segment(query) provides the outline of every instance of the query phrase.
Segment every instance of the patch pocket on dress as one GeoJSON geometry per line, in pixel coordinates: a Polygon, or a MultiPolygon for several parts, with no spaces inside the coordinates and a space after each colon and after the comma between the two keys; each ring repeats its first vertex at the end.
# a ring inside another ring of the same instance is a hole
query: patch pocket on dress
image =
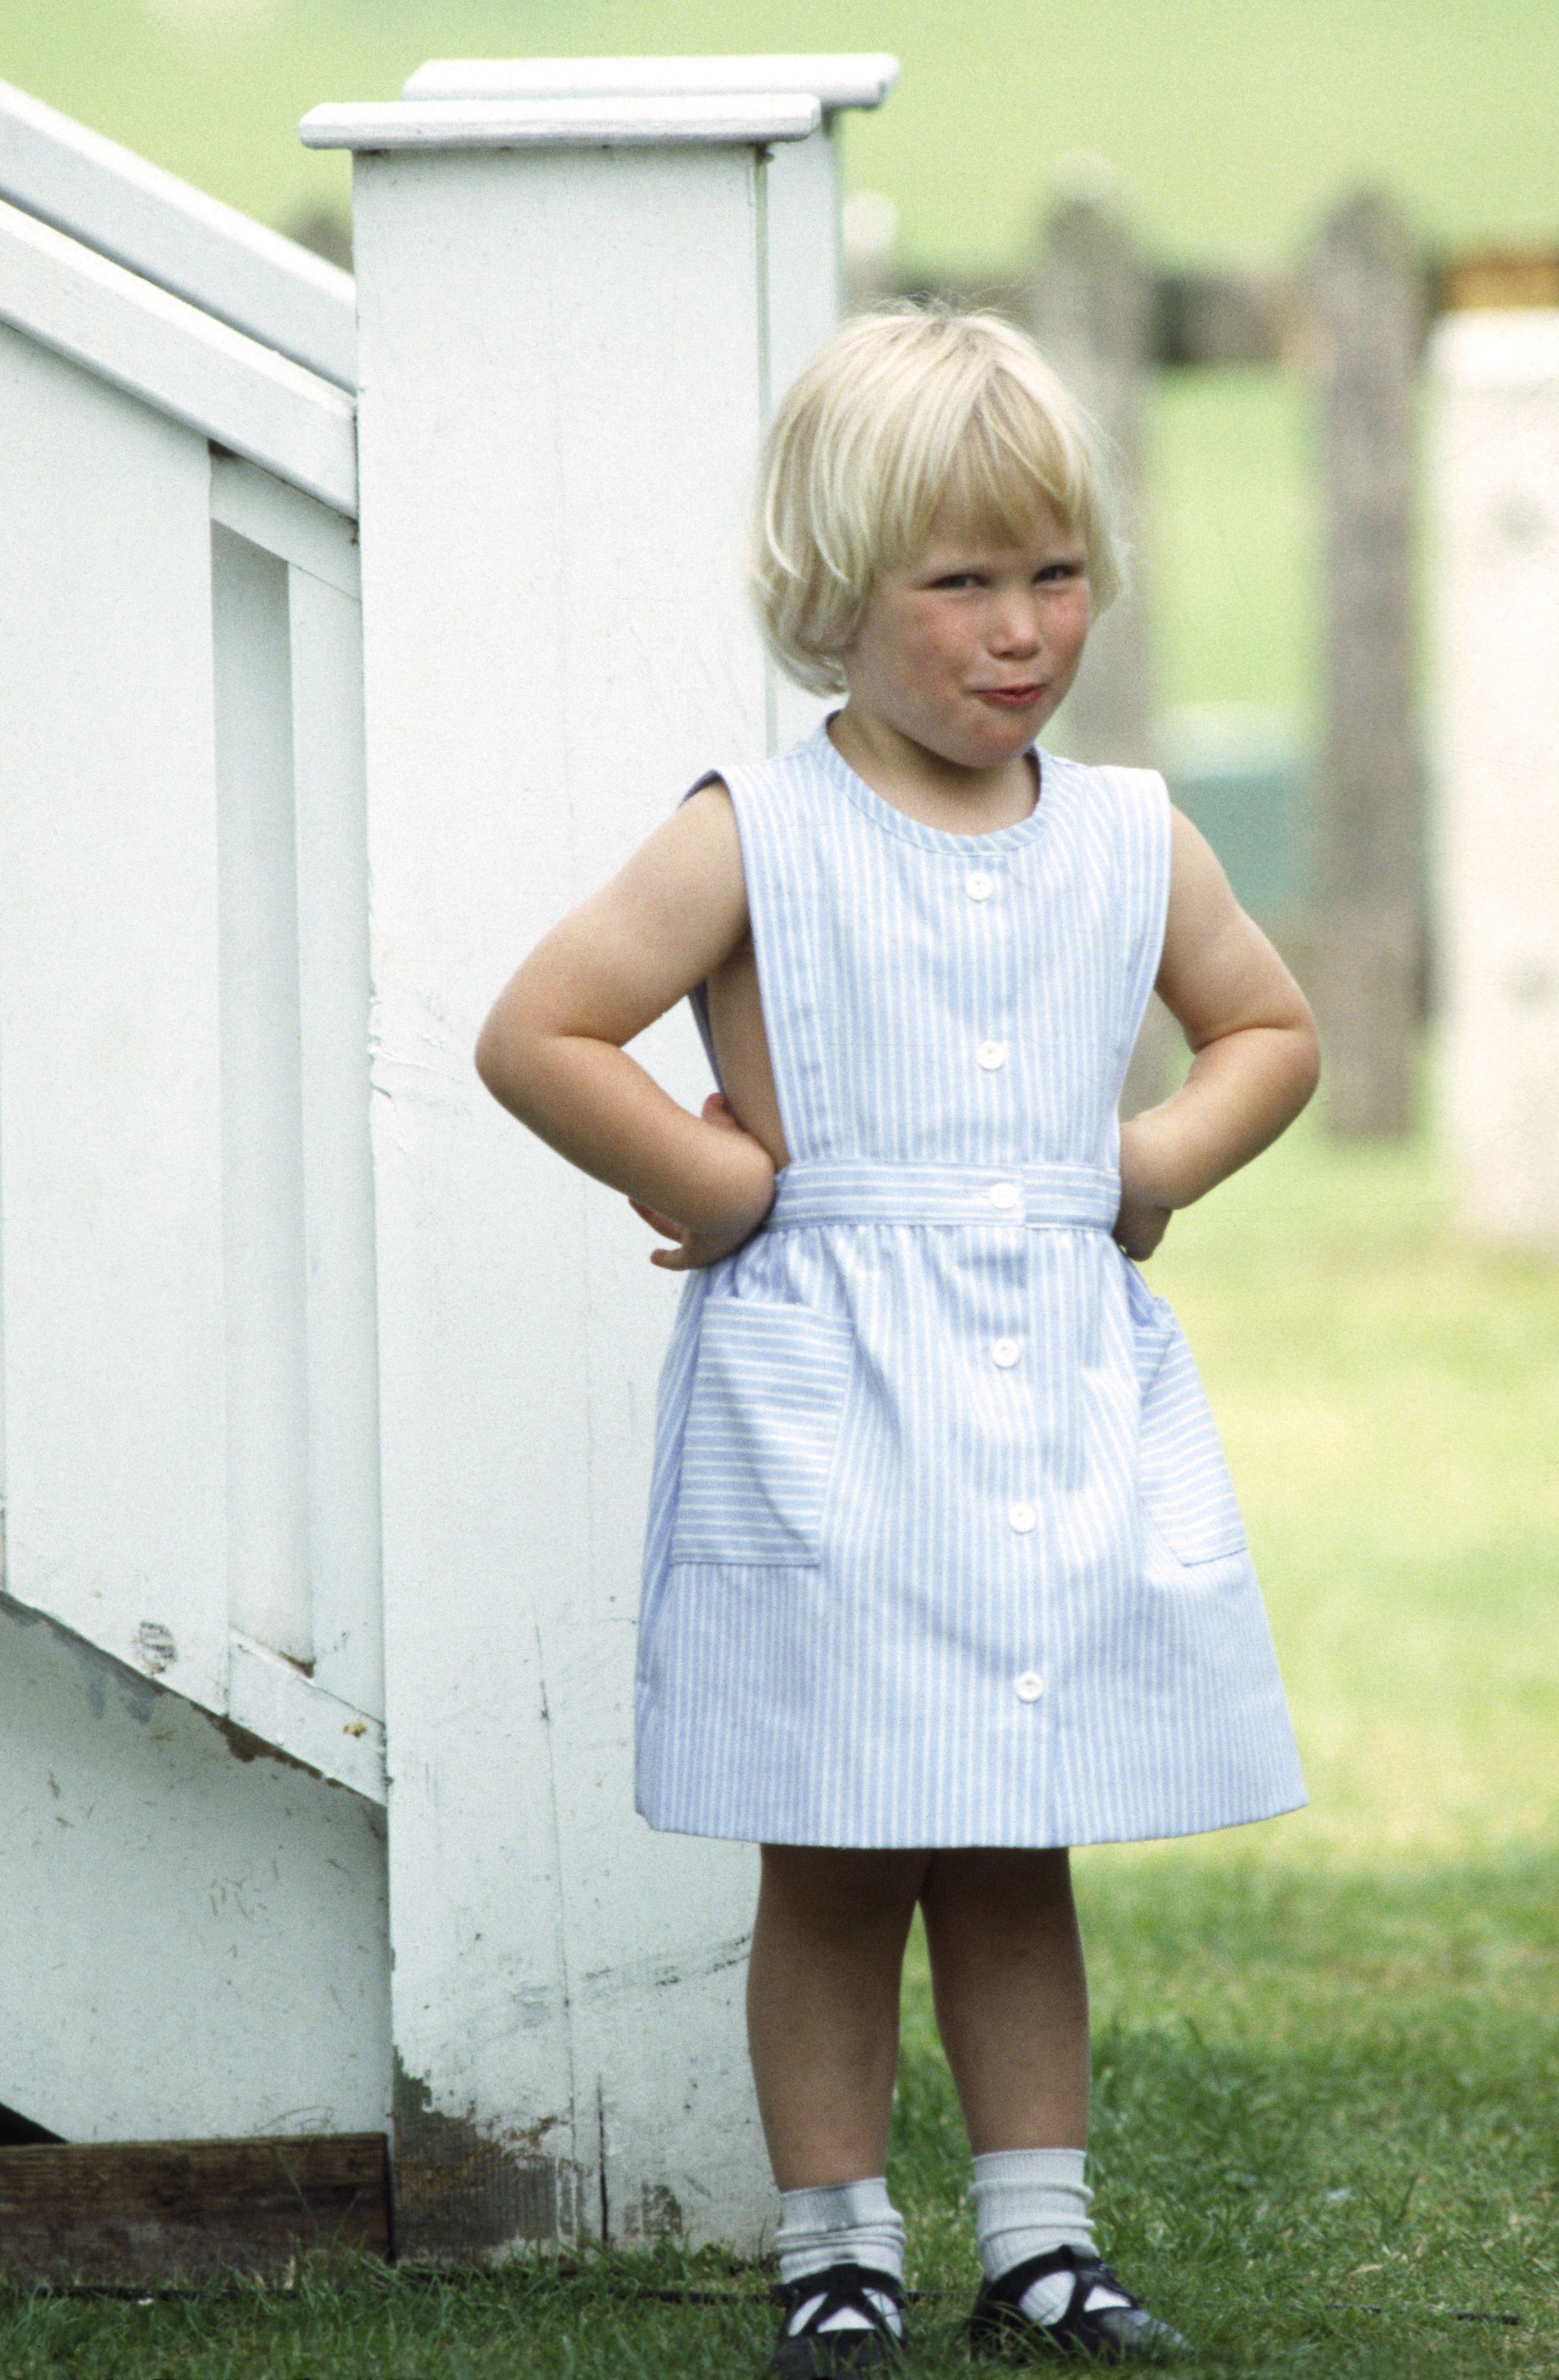
{"type": "Polygon", "coordinates": [[[822,1524],[853,1360],[854,1336],[849,1321],[799,1306],[745,1300],[715,1300],[705,1303],[683,1446],[671,1560],[799,1566],[818,1561],[822,1524]]]}
{"type": "Polygon", "coordinates": [[[1213,1417],[1191,1351],[1167,1301],[1155,1297],[1136,1276],[1131,1305],[1139,1394],[1139,1476],[1143,1509],[1179,1563],[1193,1566],[1245,1551],[1248,1540],[1213,1417]]]}

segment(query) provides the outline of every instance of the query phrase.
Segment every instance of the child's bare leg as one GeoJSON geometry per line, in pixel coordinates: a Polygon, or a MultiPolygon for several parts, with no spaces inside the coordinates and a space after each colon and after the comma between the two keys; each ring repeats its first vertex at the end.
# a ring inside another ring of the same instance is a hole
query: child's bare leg
{"type": "Polygon", "coordinates": [[[931,1855],[765,1845],[748,1985],[749,2035],[761,2119],[777,2185],[783,2192],[849,2182],[883,2173],[897,2054],[901,1970],[906,1939],[931,1855]]]}
{"type": "Polygon", "coordinates": [[[1066,1851],[942,1850],[930,1856],[920,1896],[930,1951],[937,2020],[975,2154],[1014,2149],[1083,2148],[1087,2138],[1090,2077],[1088,1990],[1066,1851]]]}

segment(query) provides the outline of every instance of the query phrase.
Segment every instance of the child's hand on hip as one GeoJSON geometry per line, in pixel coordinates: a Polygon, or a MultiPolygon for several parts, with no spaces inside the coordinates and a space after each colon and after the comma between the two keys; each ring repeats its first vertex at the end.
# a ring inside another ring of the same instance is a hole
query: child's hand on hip
{"type": "Polygon", "coordinates": [[[723,1093],[712,1093],[702,1105],[701,1122],[744,1141],[752,1157],[750,1195],[738,1196],[728,1227],[698,1231],[631,1197],[630,1208],[656,1232],[676,1244],[673,1247],[652,1251],[651,1263],[669,1270],[689,1270],[712,1266],[744,1244],[762,1223],[774,1199],[774,1170],[772,1159],[758,1141],[742,1129],[723,1093]]]}
{"type": "Polygon", "coordinates": [[[1163,1237],[1174,1208],[1163,1194],[1163,1184],[1153,1177],[1151,1129],[1139,1119],[1122,1125],[1120,1138],[1121,1200],[1112,1234],[1117,1245],[1133,1260],[1143,1261],[1154,1253],[1163,1237]]]}
{"type": "Polygon", "coordinates": [[[1155,1252],[1164,1235],[1173,1209],[1132,1195],[1124,1190],[1113,1233],[1115,1243],[1127,1256],[1137,1261],[1145,1260],[1155,1252]]]}

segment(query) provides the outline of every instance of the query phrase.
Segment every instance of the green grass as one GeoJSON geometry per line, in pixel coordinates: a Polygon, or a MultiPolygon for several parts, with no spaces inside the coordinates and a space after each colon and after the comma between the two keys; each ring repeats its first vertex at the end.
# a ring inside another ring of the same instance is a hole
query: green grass
{"type": "MultiPolygon", "coordinates": [[[[1186,1318],[1220,1415],[1263,1573],[1313,1797],[1305,1815],[1190,1843],[1092,1851],[1078,1861],[1096,2015],[1095,2174],[1102,2236],[1132,2283],[1199,2343],[1194,2374],[1349,2380],[1458,2380],[1559,2372],[1559,1961],[1553,1875],[1559,1842],[1559,1645],[1551,1591],[1559,1506],[1559,1269],[1468,1249],[1450,1227],[1445,1184],[1427,1148],[1337,1149],[1308,1123],[1257,1168],[1175,1224],[1152,1273],[1186,1318]],[[1509,2313],[1519,2325],[1455,2318],[1509,2313]]],[[[140,2305],[0,2296],[0,2380],[724,2380],[761,2370],[773,2328],[761,2277],[668,2245],[652,2256],[437,2279],[328,2262],[304,2268],[293,2288],[140,2305]],[[692,2287],[716,2294],[712,2304],[663,2301],[643,2292],[692,2287]]],[[[927,2380],[966,2370],[957,2338],[973,2276],[964,2139],[932,2028],[922,1951],[912,1954],[891,2176],[909,2218],[919,2355],[927,2380]]]]}

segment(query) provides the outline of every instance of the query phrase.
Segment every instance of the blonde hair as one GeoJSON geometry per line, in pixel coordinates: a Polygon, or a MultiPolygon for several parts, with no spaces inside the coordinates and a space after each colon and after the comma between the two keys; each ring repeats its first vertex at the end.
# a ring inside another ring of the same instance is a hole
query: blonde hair
{"type": "Polygon", "coordinates": [[[1121,589],[1122,560],[1098,432],[1029,339],[995,314],[916,306],[882,310],[846,322],[803,370],[780,406],[765,443],[749,574],[765,637],[780,664],[801,685],[822,694],[845,690],[841,659],[879,574],[907,565],[924,547],[936,515],[945,504],[973,534],[1005,545],[1027,542],[1042,506],[1084,544],[1094,612],[1102,612],[1121,589]]]}

